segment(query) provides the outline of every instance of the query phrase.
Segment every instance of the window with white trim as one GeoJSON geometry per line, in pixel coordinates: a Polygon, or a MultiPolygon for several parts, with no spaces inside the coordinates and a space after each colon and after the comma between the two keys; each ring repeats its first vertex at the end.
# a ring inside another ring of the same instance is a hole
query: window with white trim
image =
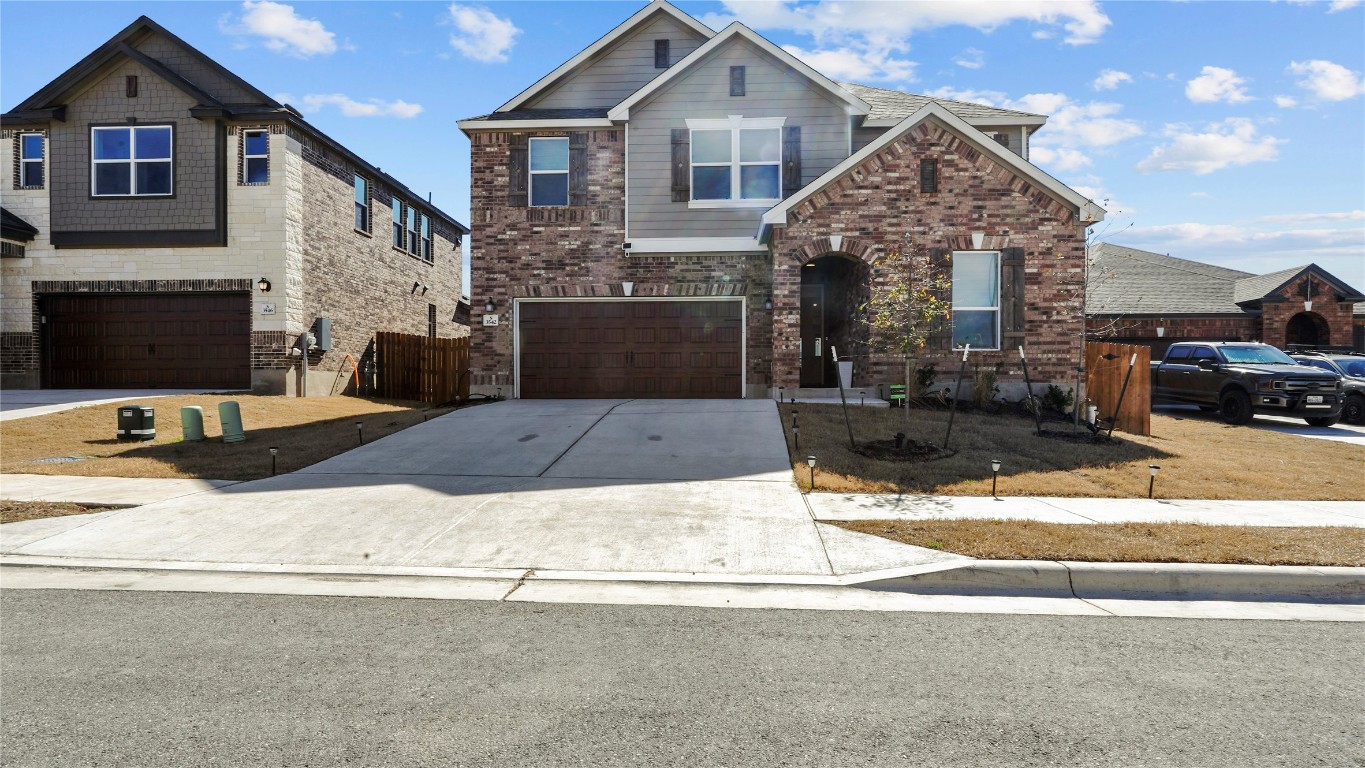
{"type": "Polygon", "coordinates": [[[367,179],[357,174],[354,178],[355,224],[355,229],[361,232],[370,233],[371,229],[369,187],[369,183],[367,179]]]}
{"type": "Polygon", "coordinates": [[[173,194],[173,127],[167,125],[159,126],[91,127],[92,191],[93,196],[168,196],[173,194]]]}
{"type": "Polygon", "coordinates": [[[959,348],[968,344],[974,349],[991,350],[1000,348],[1000,294],[1001,254],[997,251],[958,251],[952,253],[952,344],[959,348]]]}
{"type": "Polygon", "coordinates": [[[242,131],[242,173],[241,180],[243,185],[263,185],[269,183],[269,132],[263,128],[242,131]]]}
{"type": "Polygon", "coordinates": [[[417,225],[417,212],[410,205],[406,210],[406,233],[407,251],[413,255],[419,255],[421,244],[418,236],[417,225]]]}
{"type": "Polygon", "coordinates": [[[567,206],[569,199],[569,139],[565,137],[536,137],[529,140],[529,205],[533,207],[544,206],[567,206]]]}
{"type": "Polygon", "coordinates": [[[422,214],[420,220],[421,255],[424,260],[430,262],[433,260],[433,244],[431,230],[431,220],[429,216],[422,214]]]}
{"type": "Polygon", "coordinates": [[[753,206],[771,206],[781,199],[782,126],[786,118],[767,118],[749,119],[734,116],[724,120],[688,120],[691,173],[691,203],[692,207],[753,206]]]}
{"type": "Polygon", "coordinates": [[[19,133],[18,137],[19,147],[19,186],[26,188],[42,188],[44,184],[44,136],[40,133],[19,133]]]}
{"type": "Polygon", "coordinates": [[[404,233],[403,204],[397,197],[391,198],[392,214],[392,246],[401,250],[404,248],[404,233]]]}

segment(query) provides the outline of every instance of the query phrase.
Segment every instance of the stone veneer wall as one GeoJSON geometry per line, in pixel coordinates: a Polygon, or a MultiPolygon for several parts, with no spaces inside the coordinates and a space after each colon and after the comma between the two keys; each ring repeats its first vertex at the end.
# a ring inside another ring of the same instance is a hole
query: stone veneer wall
{"type": "MultiPolygon", "coordinates": [[[[766,253],[628,255],[620,249],[624,238],[624,131],[589,130],[587,205],[550,208],[508,207],[509,132],[477,132],[471,135],[471,300],[473,319],[471,326],[472,389],[490,393],[501,386],[508,395],[513,384],[512,301],[522,297],[566,297],[623,296],[622,281],[634,282],[634,296],[747,296],[747,380],[749,393],[762,393],[770,386],[771,314],[762,308],[770,292],[771,261],[766,253]],[[481,326],[487,300],[496,302],[499,327],[481,326]]],[[[536,131],[528,136],[566,136],[568,131],[536,131]]]]}
{"type": "MultiPolygon", "coordinates": [[[[880,255],[901,247],[907,234],[926,248],[972,249],[972,232],[985,233],[982,249],[1023,248],[1026,256],[1026,345],[1033,382],[1074,386],[1076,367],[1080,364],[1084,285],[1084,227],[1068,208],[932,121],[922,123],[789,212],[787,225],[776,229],[774,237],[774,384],[794,388],[799,381],[800,271],[810,259],[836,254],[872,264],[872,280],[879,279],[875,261],[880,255]],[[923,194],[919,188],[919,161],[927,157],[939,162],[939,192],[923,194]]],[[[855,360],[854,386],[871,386],[903,379],[900,357],[873,351],[855,360]]],[[[1022,371],[1014,348],[971,355],[974,364],[1003,364],[1000,376],[1002,391],[1011,397],[1022,388],[1022,371]]],[[[925,361],[936,362],[941,375],[956,369],[953,354],[943,348],[926,351],[925,361]]]]}

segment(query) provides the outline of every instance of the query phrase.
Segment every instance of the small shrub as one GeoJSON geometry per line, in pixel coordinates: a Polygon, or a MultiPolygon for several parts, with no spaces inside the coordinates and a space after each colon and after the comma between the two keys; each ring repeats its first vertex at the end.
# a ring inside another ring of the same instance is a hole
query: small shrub
{"type": "Polygon", "coordinates": [[[914,397],[921,398],[925,396],[933,385],[937,377],[936,366],[932,363],[928,363],[915,369],[914,376],[915,390],[914,397]]]}
{"type": "Polygon", "coordinates": [[[985,409],[995,398],[1000,391],[998,384],[998,378],[1002,363],[987,366],[978,365],[973,372],[973,381],[972,404],[979,409],[985,409]]]}
{"type": "Polygon", "coordinates": [[[1070,413],[1074,400],[1074,391],[1070,387],[1065,390],[1050,383],[1042,399],[1042,403],[1045,408],[1065,414],[1070,413]]]}

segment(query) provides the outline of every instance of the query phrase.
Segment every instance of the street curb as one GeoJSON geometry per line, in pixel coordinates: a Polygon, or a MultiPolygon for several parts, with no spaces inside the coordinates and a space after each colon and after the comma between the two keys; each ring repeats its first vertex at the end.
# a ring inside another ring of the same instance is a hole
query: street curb
{"type": "Polygon", "coordinates": [[[951,569],[857,582],[853,585],[866,589],[930,595],[1048,597],[1095,599],[1183,600],[1217,600],[1247,602],[1297,602],[1365,604],[1365,567],[1331,567],[1042,561],[979,560],[951,569]]]}

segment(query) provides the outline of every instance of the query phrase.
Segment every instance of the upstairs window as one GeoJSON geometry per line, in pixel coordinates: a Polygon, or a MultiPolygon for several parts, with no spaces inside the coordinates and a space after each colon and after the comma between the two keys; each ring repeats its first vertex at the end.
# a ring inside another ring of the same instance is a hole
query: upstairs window
{"type": "Polygon", "coordinates": [[[969,344],[973,349],[990,350],[1000,348],[1000,253],[996,251],[967,251],[952,253],[952,304],[951,315],[953,332],[952,341],[954,348],[969,344]]]}
{"type": "Polygon", "coordinates": [[[774,203],[781,198],[782,118],[773,119],[689,120],[690,133],[691,201],[766,204],[774,203]]]}
{"type": "Polygon", "coordinates": [[[269,183],[269,135],[267,130],[260,129],[242,131],[242,183],[248,185],[263,185],[269,183]]]}
{"type": "Polygon", "coordinates": [[[369,196],[369,181],[361,176],[355,174],[354,179],[355,223],[355,229],[365,233],[371,233],[370,201],[369,196]]]}
{"type": "Polygon", "coordinates": [[[417,229],[417,212],[409,206],[406,210],[406,235],[407,251],[413,255],[419,255],[421,246],[417,229]]]}
{"type": "Polygon", "coordinates": [[[397,197],[391,199],[392,213],[392,247],[400,249],[404,249],[404,231],[403,204],[397,197]]]}
{"type": "Polygon", "coordinates": [[[19,143],[19,186],[26,188],[42,188],[44,184],[44,135],[37,133],[22,133],[18,135],[19,143]]]}
{"type": "Polygon", "coordinates": [[[173,192],[173,130],[171,126],[130,126],[126,127],[92,127],[92,191],[94,196],[170,196],[173,192]]]}
{"type": "Polygon", "coordinates": [[[569,138],[533,138],[529,140],[530,196],[529,206],[564,206],[569,204],[569,138]]]}
{"type": "Polygon", "coordinates": [[[423,214],[420,217],[421,257],[425,260],[429,262],[433,261],[433,244],[431,230],[431,218],[423,214]]]}

